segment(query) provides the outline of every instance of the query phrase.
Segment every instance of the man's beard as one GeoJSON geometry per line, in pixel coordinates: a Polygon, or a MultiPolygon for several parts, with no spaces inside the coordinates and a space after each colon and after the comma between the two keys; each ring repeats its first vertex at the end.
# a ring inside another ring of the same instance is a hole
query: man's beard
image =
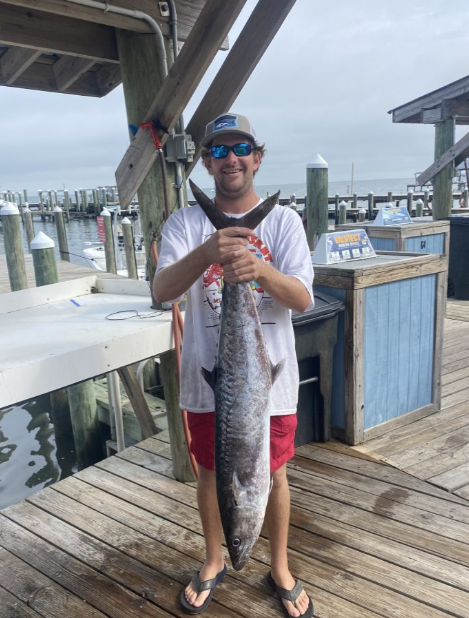
{"type": "Polygon", "coordinates": [[[216,179],[215,182],[216,192],[220,194],[225,198],[231,200],[235,200],[239,199],[249,192],[252,186],[253,182],[245,178],[245,180],[241,186],[236,189],[226,188],[220,183],[216,179]]]}

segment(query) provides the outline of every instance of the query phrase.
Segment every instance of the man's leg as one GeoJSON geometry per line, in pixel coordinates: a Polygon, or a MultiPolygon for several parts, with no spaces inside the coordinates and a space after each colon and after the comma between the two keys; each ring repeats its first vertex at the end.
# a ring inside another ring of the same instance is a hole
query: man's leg
{"type": "MultiPolygon", "coordinates": [[[[216,491],[215,472],[198,465],[198,479],[197,492],[199,511],[205,539],[206,549],[206,559],[200,571],[199,576],[201,581],[209,580],[215,577],[224,567],[224,560],[222,550],[222,527],[220,517],[216,491]]],[[[190,583],[185,590],[185,595],[188,602],[196,607],[201,606],[209,594],[209,591],[204,591],[197,595],[190,583]]]]}
{"type": "MultiPolygon", "coordinates": [[[[286,472],[286,463],[273,472],[273,484],[266,512],[265,520],[268,528],[271,551],[271,566],[272,576],[276,584],[281,587],[290,590],[294,587],[295,581],[289,570],[287,553],[290,510],[290,495],[286,472]]],[[[308,607],[309,599],[305,591],[303,591],[294,606],[291,602],[282,600],[292,618],[297,617],[304,613],[308,607]]]]}

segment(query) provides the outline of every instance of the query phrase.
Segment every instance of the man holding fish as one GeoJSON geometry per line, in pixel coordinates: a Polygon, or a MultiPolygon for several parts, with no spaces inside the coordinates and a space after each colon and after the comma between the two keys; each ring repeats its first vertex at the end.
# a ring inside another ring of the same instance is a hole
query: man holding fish
{"type": "Polygon", "coordinates": [[[207,609],[217,585],[227,572],[222,550],[223,531],[233,566],[237,570],[244,567],[259,535],[265,515],[271,550],[271,569],[266,580],[279,596],[285,616],[308,618],[313,615],[313,604],[300,583],[289,572],[287,552],[290,500],[285,464],[294,454],[298,386],[299,382],[291,310],[302,312],[311,306],[313,273],[308,245],[300,218],[291,209],[279,207],[276,194],[263,202],[256,193],[253,180],[261,164],[265,149],[256,139],[252,126],[246,117],[226,112],[207,125],[203,141],[203,164],[216,183],[214,203],[191,182],[192,192],[200,205],[176,211],[168,220],[163,230],[163,243],[153,287],[158,302],[173,301],[188,292],[181,369],[180,406],[187,410],[192,450],[198,465],[198,501],[206,547],[206,559],[201,569],[181,594],[181,605],[188,614],[197,614],[207,609]]]}

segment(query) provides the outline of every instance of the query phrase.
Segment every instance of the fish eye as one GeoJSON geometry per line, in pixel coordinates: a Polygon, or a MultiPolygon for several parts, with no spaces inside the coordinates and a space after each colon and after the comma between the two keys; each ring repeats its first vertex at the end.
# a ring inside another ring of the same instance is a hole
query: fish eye
{"type": "Polygon", "coordinates": [[[233,539],[232,543],[231,543],[233,547],[237,548],[238,547],[239,547],[241,543],[239,539],[238,538],[234,538],[236,539],[233,539]]]}

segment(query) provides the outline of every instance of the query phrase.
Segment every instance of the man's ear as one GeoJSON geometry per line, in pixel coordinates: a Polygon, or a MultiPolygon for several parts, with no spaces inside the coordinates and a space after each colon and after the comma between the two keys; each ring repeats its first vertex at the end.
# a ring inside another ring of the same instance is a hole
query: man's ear
{"type": "Polygon", "coordinates": [[[205,168],[209,174],[209,175],[213,175],[210,159],[209,157],[202,157],[202,164],[205,168]]]}

